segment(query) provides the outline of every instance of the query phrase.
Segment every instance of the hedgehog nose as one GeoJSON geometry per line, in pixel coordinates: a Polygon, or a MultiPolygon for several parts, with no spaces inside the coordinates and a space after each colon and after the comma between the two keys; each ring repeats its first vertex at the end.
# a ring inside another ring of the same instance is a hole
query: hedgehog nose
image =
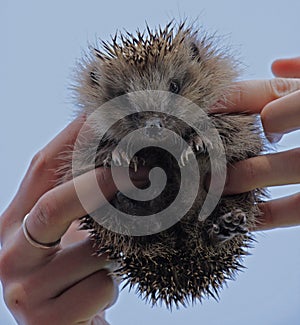
{"type": "Polygon", "coordinates": [[[148,119],[145,124],[145,133],[148,137],[153,138],[160,136],[163,130],[163,126],[162,122],[160,118],[150,118],[152,119],[148,119]]]}

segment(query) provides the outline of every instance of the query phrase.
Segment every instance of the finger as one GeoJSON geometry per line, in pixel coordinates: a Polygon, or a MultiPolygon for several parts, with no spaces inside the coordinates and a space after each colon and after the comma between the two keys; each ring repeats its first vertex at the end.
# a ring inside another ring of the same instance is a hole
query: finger
{"type": "Polygon", "coordinates": [[[80,220],[75,220],[70,226],[67,231],[64,235],[61,240],[61,245],[63,248],[68,246],[77,242],[79,242],[89,237],[89,232],[88,230],[84,230],[78,231],[79,228],[81,223],[80,220]]]}
{"type": "MultiPolygon", "coordinates": [[[[28,217],[26,225],[29,233],[35,240],[41,243],[49,243],[54,242],[61,238],[73,221],[87,214],[91,213],[111,200],[118,190],[113,180],[111,169],[105,168],[97,168],[56,187],[43,195],[31,211],[28,217]]],[[[149,172],[144,168],[139,168],[136,173],[131,171],[132,181],[137,185],[145,184],[145,179],[149,172]]],[[[121,191],[131,187],[131,183],[126,176],[126,168],[116,168],[116,173],[122,187],[121,191]]]]}
{"type": "Polygon", "coordinates": [[[290,78],[300,78],[300,57],[294,57],[296,58],[286,59],[282,59],[274,61],[272,65],[272,71],[275,75],[279,77],[290,78]]]}
{"type": "Polygon", "coordinates": [[[42,299],[45,293],[50,297],[56,297],[83,279],[102,269],[112,270],[113,266],[113,262],[107,259],[106,255],[98,256],[93,255],[93,250],[91,241],[87,239],[82,242],[74,244],[58,252],[45,267],[42,267],[39,271],[34,273],[33,277],[28,280],[33,282],[28,284],[28,287],[35,286],[35,296],[37,300],[42,299]],[[45,279],[49,279],[46,282],[45,279]]]}
{"type": "Polygon", "coordinates": [[[56,185],[57,178],[55,170],[56,171],[61,162],[58,158],[60,153],[72,147],[82,126],[84,121],[84,117],[80,116],[72,122],[63,130],[44,148],[32,159],[30,166],[25,176],[15,197],[6,211],[3,216],[4,219],[9,218],[8,224],[11,224],[23,217],[28,213],[41,196],[56,185]]]}
{"type": "Polygon", "coordinates": [[[118,290],[112,278],[107,275],[107,271],[101,270],[82,280],[55,299],[50,306],[52,312],[51,319],[56,319],[52,324],[73,324],[86,321],[90,319],[101,310],[104,310],[113,304],[117,297],[118,290]]]}
{"type": "Polygon", "coordinates": [[[264,203],[260,204],[259,206],[263,214],[259,219],[257,226],[255,230],[263,230],[281,227],[288,227],[300,225],[300,193],[287,197],[274,200],[264,203]]]}
{"type": "Polygon", "coordinates": [[[251,80],[238,82],[234,84],[231,94],[222,103],[211,109],[211,113],[222,112],[237,112],[260,113],[264,106],[270,102],[300,89],[300,80],[294,79],[275,78],[270,80],[251,80]]]}
{"type": "Polygon", "coordinates": [[[242,161],[236,163],[228,168],[226,184],[223,193],[225,195],[231,195],[246,192],[258,188],[269,186],[273,186],[300,183],[300,149],[293,149],[288,151],[255,157],[242,161]]]}
{"type": "Polygon", "coordinates": [[[300,91],[297,91],[284,97],[276,100],[270,103],[265,106],[261,113],[261,118],[265,133],[266,133],[270,140],[272,140],[272,136],[278,136],[295,130],[300,129],[300,91]]]}

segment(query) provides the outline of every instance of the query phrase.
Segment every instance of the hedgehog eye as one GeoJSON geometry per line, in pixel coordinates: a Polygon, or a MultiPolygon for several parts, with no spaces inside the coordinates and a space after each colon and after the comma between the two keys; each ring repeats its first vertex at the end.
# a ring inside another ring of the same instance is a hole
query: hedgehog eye
{"type": "Polygon", "coordinates": [[[178,82],[176,81],[171,81],[169,88],[170,92],[175,93],[173,94],[178,94],[180,90],[180,87],[178,82]]]}
{"type": "Polygon", "coordinates": [[[120,90],[116,92],[114,96],[115,97],[117,97],[122,96],[126,94],[126,91],[122,90],[120,90]]]}

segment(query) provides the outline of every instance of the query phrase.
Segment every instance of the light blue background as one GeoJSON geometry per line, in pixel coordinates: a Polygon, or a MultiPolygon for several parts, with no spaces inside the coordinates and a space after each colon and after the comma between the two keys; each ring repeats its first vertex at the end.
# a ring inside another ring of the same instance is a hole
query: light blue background
{"type": "MultiPolygon", "coordinates": [[[[243,1],[190,0],[186,1],[100,1],[78,1],[72,0],[32,1],[0,0],[0,70],[1,116],[0,139],[1,164],[0,173],[0,211],[4,209],[14,194],[34,153],[43,146],[71,120],[73,107],[68,89],[76,59],[80,58],[89,41],[93,42],[97,36],[106,39],[118,29],[125,28],[132,32],[138,27],[143,28],[145,20],[152,26],[165,23],[172,18],[189,17],[193,19],[199,16],[199,22],[210,31],[217,31],[219,35],[225,35],[225,44],[231,44],[246,67],[242,79],[271,78],[270,65],[274,58],[300,55],[300,1],[265,1],[261,0],[243,1]]],[[[144,303],[133,293],[128,294],[126,290],[121,294],[118,303],[106,314],[111,325],[196,324],[222,325],[253,324],[279,325],[284,324],[295,325],[300,323],[300,226],[292,229],[280,229],[257,234],[258,242],[245,262],[248,269],[222,291],[220,303],[211,300],[171,313],[163,308],[152,308],[144,303]]],[[[279,144],[280,151],[299,145],[300,132],[286,136],[279,144]]],[[[0,325],[16,324],[4,305],[0,301],[0,325]]],[[[290,186],[272,190],[273,198],[300,190],[300,186],[290,186]]]]}

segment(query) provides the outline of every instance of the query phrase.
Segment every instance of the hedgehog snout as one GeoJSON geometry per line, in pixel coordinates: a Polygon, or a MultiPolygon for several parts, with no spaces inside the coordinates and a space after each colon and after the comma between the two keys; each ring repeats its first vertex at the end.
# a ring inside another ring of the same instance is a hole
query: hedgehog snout
{"type": "Polygon", "coordinates": [[[153,118],[149,118],[149,119],[145,121],[145,135],[150,138],[152,139],[156,139],[162,136],[163,128],[163,123],[161,119],[162,118],[154,117],[153,118]]]}

